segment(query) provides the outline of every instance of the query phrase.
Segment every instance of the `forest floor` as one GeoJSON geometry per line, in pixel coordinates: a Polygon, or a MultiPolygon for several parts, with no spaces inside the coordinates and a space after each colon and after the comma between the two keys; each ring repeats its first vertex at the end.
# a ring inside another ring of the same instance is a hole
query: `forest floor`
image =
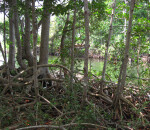
{"type": "MultiPolygon", "coordinates": [[[[149,87],[143,84],[143,87],[139,87],[132,83],[128,83],[125,87],[123,97],[120,101],[119,108],[119,116],[115,117],[115,112],[112,104],[117,84],[112,82],[105,83],[104,93],[105,95],[100,94],[101,79],[93,75],[90,79],[88,87],[88,93],[86,101],[83,101],[83,89],[84,85],[81,73],[77,76],[81,78],[74,77],[73,90],[70,89],[70,78],[67,76],[60,75],[58,70],[51,69],[51,73],[53,74],[53,78],[49,79],[39,79],[39,94],[40,95],[36,96],[33,86],[33,80],[32,74],[29,73],[29,68],[25,71],[19,73],[12,77],[0,77],[0,128],[5,130],[6,129],[11,130],[15,129],[18,130],[25,129],[39,130],[58,129],[70,129],[101,130],[111,130],[115,129],[122,130],[150,130],[150,106],[149,87]]],[[[54,65],[50,67],[62,68],[62,65],[54,65]]]]}

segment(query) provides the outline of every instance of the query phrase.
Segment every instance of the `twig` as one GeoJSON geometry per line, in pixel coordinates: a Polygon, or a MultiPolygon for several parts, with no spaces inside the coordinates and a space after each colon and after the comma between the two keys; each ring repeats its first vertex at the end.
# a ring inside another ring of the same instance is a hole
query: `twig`
{"type": "Polygon", "coordinates": [[[54,108],[58,111],[56,112],[60,112],[58,113],[63,114],[60,110],[55,107],[49,100],[44,97],[40,95],[38,96],[41,98],[49,104],[54,108]]]}

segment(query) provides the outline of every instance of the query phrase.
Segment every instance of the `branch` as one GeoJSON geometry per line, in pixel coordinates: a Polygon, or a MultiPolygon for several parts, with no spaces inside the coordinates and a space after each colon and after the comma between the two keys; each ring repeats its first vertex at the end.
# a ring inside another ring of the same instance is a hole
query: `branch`
{"type": "MultiPolygon", "coordinates": [[[[44,67],[59,67],[64,69],[68,71],[70,75],[70,70],[64,66],[63,65],[55,64],[44,64],[42,65],[37,65],[37,68],[44,67]]],[[[17,78],[26,72],[34,68],[32,67],[31,67],[27,68],[27,69],[22,71],[17,75],[14,77],[13,78],[11,81],[15,80],[17,78]]]]}
{"type": "Polygon", "coordinates": [[[37,95],[49,104],[54,108],[58,111],[56,112],[60,112],[58,113],[63,114],[60,110],[55,107],[49,100],[44,97],[40,95],[37,95]]]}
{"type": "Polygon", "coordinates": [[[38,128],[51,128],[58,129],[67,130],[63,127],[68,127],[75,126],[79,125],[90,126],[102,129],[107,129],[107,127],[101,126],[96,124],[88,123],[72,123],[68,124],[59,126],[49,125],[42,125],[32,126],[21,128],[15,129],[18,130],[24,130],[38,128]]]}

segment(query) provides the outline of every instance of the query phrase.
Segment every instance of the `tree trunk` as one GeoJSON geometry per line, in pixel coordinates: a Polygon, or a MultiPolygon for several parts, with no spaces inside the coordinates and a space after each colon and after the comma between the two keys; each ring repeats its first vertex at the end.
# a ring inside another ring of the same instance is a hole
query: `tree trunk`
{"type": "Polygon", "coordinates": [[[24,46],[25,40],[24,27],[24,22],[25,24],[24,18],[21,19],[20,17],[19,23],[20,21],[21,33],[21,39],[22,53],[22,59],[26,59],[25,48],[25,44],[24,46]]]}
{"type": "Polygon", "coordinates": [[[130,41],[132,26],[132,21],[133,13],[135,2],[135,0],[131,0],[130,7],[129,21],[127,33],[126,39],[126,43],[124,55],[124,60],[123,58],[122,65],[120,70],[120,74],[118,80],[118,85],[115,95],[113,102],[113,105],[116,113],[115,114],[115,118],[118,118],[119,114],[118,116],[119,108],[119,101],[121,98],[123,93],[124,85],[125,87],[126,75],[127,66],[129,55],[129,49],[130,41]]]}
{"type": "Polygon", "coordinates": [[[37,73],[37,47],[36,49],[37,41],[37,25],[36,21],[35,8],[35,0],[32,0],[32,21],[33,31],[32,29],[33,35],[33,62],[32,60],[33,64],[33,71],[34,85],[35,93],[36,97],[36,101],[38,101],[39,89],[38,88],[37,73]]]}
{"type": "Polygon", "coordinates": [[[50,54],[54,56],[55,52],[54,51],[54,45],[55,33],[50,39],[50,46],[51,44],[50,49],[51,49],[50,54]]]}
{"type": "MultiPolygon", "coordinates": [[[[126,41],[125,42],[126,39],[126,30],[127,20],[128,19],[124,18],[124,32],[123,30],[124,34],[124,44],[126,41]]],[[[126,12],[126,6],[124,10],[123,8],[123,14],[127,13],[126,12]]],[[[124,0],[125,6],[127,4],[127,0],[124,0]]]]}
{"type": "Polygon", "coordinates": [[[69,22],[69,18],[70,14],[68,12],[67,17],[64,28],[63,29],[61,40],[60,51],[60,53],[62,64],[65,64],[65,60],[64,51],[64,43],[67,31],[67,27],[69,22]]]}
{"type": "Polygon", "coordinates": [[[116,0],[114,0],[113,4],[112,5],[113,8],[110,22],[110,26],[109,31],[108,40],[106,44],[105,50],[105,54],[104,63],[102,75],[102,83],[100,89],[100,93],[103,94],[103,90],[104,86],[105,78],[106,69],[108,56],[108,51],[111,38],[112,30],[113,26],[112,25],[115,11],[116,5],[116,0]]]}
{"type": "Polygon", "coordinates": [[[30,41],[30,19],[29,12],[30,4],[30,0],[26,0],[25,2],[26,6],[25,15],[25,37],[24,41],[25,39],[24,43],[25,51],[26,58],[28,62],[29,66],[33,66],[33,56],[31,52],[30,41]]]}
{"type": "Polygon", "coordinates": [[[75,31],[76,17],[76,0],[74,0],[74,15],[72,29],[73,29],[72,34],[72,40],[71,53],[71,69],[70,67],[71,73],[70,82],[70,86],[73,92],[73,80],[74,66],[74,53],[75,39],[75,31]]]}
{"type": "Polygon", "coordinates": [[[139,67],[139,63],[140,51],[141,38],[141,36],[139,36],[137,47],[137,77],[140,78],[139,67]]]}
{"type": "Polygon", "coordinates": [[[4,45],[4,61],[5,65],[7,65],[7,61],[6,50],[6,26],[5,21],[6,23],[5,14],[6,16],[5,9],[6,11],[5,3],[6,5],[5,0],[4,1],[4,13],[3,11],[4,15],[4,30],[2,31],[4,31],[3,35],[4,45]]]}
{"type": "Polygon", "coordinates": [[[17,43],[17,59],[18,63],[22,69],[25,69],[26,68],[26,64],[24,62],[23,64],[22,55],[22,47],[20,37],[19,31],[19,27],[18,24],[19,26],[18,21],[18,17],[17,4],[17,0],[13,0],[14,4],[14,16],[15,30],[15,35],[17,43]]]}
{"type": "Polygon", "coordinates": [[[11,0],[9,3],[10,10],[9,11],[9,38],[10,42],[9,47],[9,54],[8,65],[10,70],[14,70],[15,68],[15,35],[14,20],[13,7],[13,3],[11,0]]]}
{"type": "MultiPolygon", "coordinates": [[[[50,5],[50,1],[48,0],[44,0],[43,9],[42,23],[41,38],[40,53],[40,57],[39,64],[48,64],[48,60],[49,48],[48,44],[49,42],[49,36],[50,20],[50,15],[49,11],[50,5]]],[[[40,68],[41,71],[39,72],[45,74],[49,72],[49,69],[47,68],[40,68]]]]}
{"type": "Polygon", "coordinates": [[[84,82],[85,86],[84,84],[83,97],[83,101],[85,101],[87,97],[87,93],[88,79],[88,60],[89,46],[89,16],[88,1],[86,0],[84,0],[84,13],[85,27],[85,48],[84,63],[84,82]]]}

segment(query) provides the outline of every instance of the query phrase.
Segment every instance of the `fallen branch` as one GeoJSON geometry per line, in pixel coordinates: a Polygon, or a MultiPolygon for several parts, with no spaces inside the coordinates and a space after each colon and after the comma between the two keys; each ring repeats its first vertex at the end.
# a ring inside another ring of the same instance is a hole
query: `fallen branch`
{"type": "Polygon", "coordinates": [[[71,123],[69,124],[57,126],[53,125],[42,125],[32,126],[21,128],[15,129],[18,130],[24,130],[38,128],[51,128],[58,129],[67,130],[63,127],[70,127],[79,125],[90,126],[97,128],[104,129],[109,129],[106,127],[95,124],[89,123],[71,123]]]}
{"type": "MultiPolygon", "coordinates": [[[[121,100],[123,101],[132,107],[137,111],[139,110],[130,102],[130,101],[125,98],[121,96],[121,100]]],[[[141,111],[139,114],[139,118],[140,116],[142,120],[143,125],[144,124],[143,113],[141,111]]],[[[135,112],[135,114],[136,114],[136,113],[135,112]]]]}
{"type": "MultiPolygon", "coordinates": [[[[111,100],[105,96],[98,94],[94,94],[88,91],[88,95],[89,94],[92,96],[96,96],[101,98],[109,104],[112,104],[112,100],[111,100]]],[[[80,85],[83,85],[79,87],[84,88],[82,86],[85,86],[82,84],[80,85]]]]}
{"type": "Polygon", "coordinates": [[[113,103],[111,99],[110,99],[105,96],[99,94],[95,94],[90,92],[87,93],[90,94],[92,96],[100,97],[101,98],[109,104],[112,104],[113,103]]]}
{"type": "Polygon", "coordinates": [[[47,101],[45,102],[51,105],[51,106],[57,110],[57,112],[60,112],[58,113],[63,114],[60,110],[55,107],[49,100],[44,97],[40,95],[37,95],[44,100],[45,101],[47,101]]]}

